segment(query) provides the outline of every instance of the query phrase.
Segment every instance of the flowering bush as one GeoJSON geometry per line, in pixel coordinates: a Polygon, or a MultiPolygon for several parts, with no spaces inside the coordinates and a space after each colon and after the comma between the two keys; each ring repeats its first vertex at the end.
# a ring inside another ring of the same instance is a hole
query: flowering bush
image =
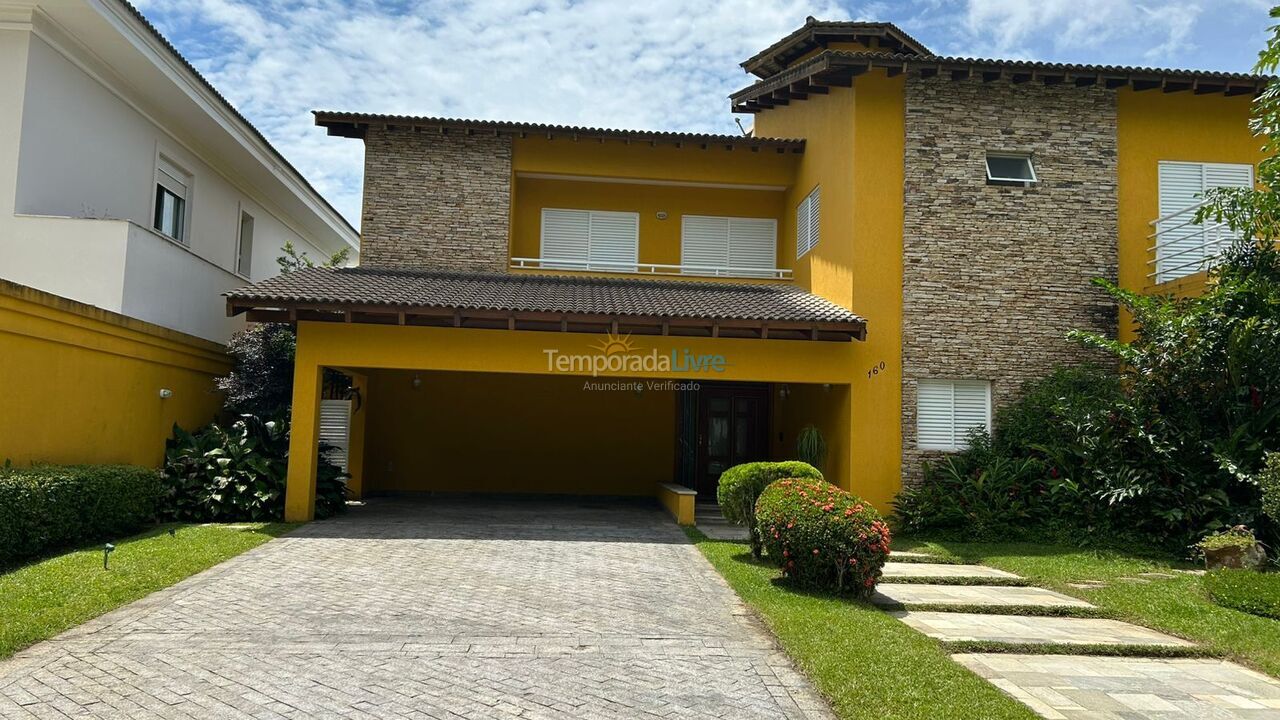
{"type": "Polygon", "coordinates": [[[751,551],[754,557],[761,557],[761,545],[756,522],[755,509],[758,498],[765,488],[777,480],[787,478],[802,478],[823,479],[821,472],[811,465],[800,461],[756,462],[742,464],[729,468],[720,477],[717,492],[717,500],[722,513],[730,523],[747,526],[751,551]]]}
{"type": "Polygon", "coordinates": [[[877,511],[857,497],[821,479],[782,479],[768,486],[760,496],[756,509],[758,528],[767,555],[779,564],[785,577],[800,587],[866,596],[872,592],[889,554],[890,532],[877,511]]]}

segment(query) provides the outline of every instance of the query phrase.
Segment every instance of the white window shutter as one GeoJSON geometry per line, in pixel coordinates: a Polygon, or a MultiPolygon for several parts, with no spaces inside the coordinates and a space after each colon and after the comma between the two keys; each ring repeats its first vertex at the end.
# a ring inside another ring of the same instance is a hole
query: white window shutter
{"type": "Polygon", "coordinates": [[[990,428],[990,384],[983,381],[955,381],[954,386],[954,445],[958,450],[967,447],[967,440],[970,433],[979,428],[990,428]]]}
{"type": "Polygon", "coordinates": [[[729,253],[730,219],[722,217],[694,216],[686,215],[682,217],[682,236],[681,265],[697,267],[683,269],[683,273],[699,275],[711,274],[706,268],[721,268],[729,265],[729,253]]]}
{"type": "Polygon", "coordinates": [[[341,468],[344,472],[348,472],[348,456],[350,444],[350,420],[352,401],[348,400],[321,399],[319,438],[321,442],[333,446],[327,456],[330,461],[341,468]]]}
{"type": "Polygon", "coordinates": [[[1246,164],[1204,163],[1161,161],[1158,166],[1158,190],[1159,216],[1163,218],[1176,213],[1180,214],[1157,224],[1157,282],[1163,282],[1194,273],[1204,268],[1204,261],[1215,256],[1236,237],[1227,228],[1208,228],[1192,224],[1194,212],[1182,212],[1204,201],[1207,189],[1221,187],[1253,187],[1253,166],[1246,164]]]}
{"type": "Polygon", "coordinates": [[[639,213],[591,211],[590,216],[590,226],[589,263],[597,269],[635,272],[638,255],[639,213]],[[598,268],[595,263],[602,263],[598,268]]]}
{"type": "Polygon", "coordinates": [[[544,259],[543,266],[548,268],[569,269],[584,269],[588,260],[591,221],[589,213],[575,210],[543,209],[542,214],[541,243],[540,257],[544,259]],[[567,261],[561,264],[552,261],[567,261]]]}
{"type": "Polygon", "coordinates": [[[816,187],[809,196],[810,202],[808,240],[808,249],[811,250],[818,245],[820,238],[820,187],[816,187]]]}
{"type": "Polygon", "coordinates": [[[771,277],[776,264],[777,252],[777,220],[757,218],[728,218],[728,256],[727,263],[730,267],[761,271],[741,273],[754,276],[771,277]]]}
{"type": "Polygon", "coordinates": [[[980,427],[990,428],[991,414],[990,382],[971,380],[920,380],[917,385],[917,445],[920,449],[954,451],[966,448],[969,433],[980,427]]]}
{"type": "Polygon", "coordinates": [[[945,382],[921,380],[918,384],[917,397],[917,423],[918,429],[917,444],[920,449],[951,449],[953,445],[953,392],[951,384],[945,382]]]}

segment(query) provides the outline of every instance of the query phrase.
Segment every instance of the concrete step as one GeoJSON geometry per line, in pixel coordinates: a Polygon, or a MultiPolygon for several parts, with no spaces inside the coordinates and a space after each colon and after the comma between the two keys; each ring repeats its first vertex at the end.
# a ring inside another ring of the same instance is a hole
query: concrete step
{"type": "Polygon", "coordinates": [[[883,567],[883,577],[887,580],[906,578],[972,579],[995,578],[1014,580],[1021,579],[1018,575],[982,565],[976,565],[916,562],[895,562],[891,560],[883,567]]]}
{"type": "Polygon", "coordinates": [[[871,598],[871,602],[882,607],[899,608],[909,608],[914,605],[998,606],[1009,606],[1055,608],[1094,608],[1091,604],[1083,600],[1042,588],[983,585],[958,585],[907,583],[882,583],[877,586],[877,591],[871,598]]]}
{"type": "Polygon", "coordinates": [[[1129,646],[1184,648],[1195,647],[1191,642],[1142,627],[1114,620],[1087,618],[1006,615],[907,610],[891,612],[893,616],[926,635],[945,642],[991,642],[1017,644],[1040,644],[1129,646]]]}

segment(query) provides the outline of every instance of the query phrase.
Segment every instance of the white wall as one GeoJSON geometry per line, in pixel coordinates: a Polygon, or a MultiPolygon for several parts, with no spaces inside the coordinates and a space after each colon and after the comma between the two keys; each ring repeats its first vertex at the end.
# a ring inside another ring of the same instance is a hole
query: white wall
{"type": "Polygon", "coordinates": [[[0,193],[11,193],[0,201],[0,216],[0,258],[23,257],[25,281],[0,261],[0,276],[41,289],[104,307],[102,288],[123,279],[124,286],[112,310],[221,342],[239,322],[227,320],[221,292],[248,282],[234,276],[241,207],[254,216],[254,248],[250,281],[276,275],[282,247],[287,240],[316,259],[325,256],[260,199],[215,167],[218,158],[202,157],[183,137],[184,133],[165,118],[166,108],[147,107],[106,69],[61,44],[56,48],[31,31],[0,30],[0,193]],[[169,243],[160,236],[141,237],[152,224],[157,156],[162,153],[192,175],[186,249],[169,243]],[[78,240],[64,236],[68,225],[23,222],[23,215],[127,220],[139,226],[117,237],[122,246],[103,251],[122,262],[83,262],[67,253],[112,232],[96,229],[78,240]],[[25,48],[25,89],[20,102],[20,133],[2,132],[15,122],[5,94],[24,87],[24,79],[18,77],[25,48]],[[53,228],[53,235],[40,236],[39,228],[53,228]],[[5,177],[16,177],[16,189],[6,184],[5,177]]]}

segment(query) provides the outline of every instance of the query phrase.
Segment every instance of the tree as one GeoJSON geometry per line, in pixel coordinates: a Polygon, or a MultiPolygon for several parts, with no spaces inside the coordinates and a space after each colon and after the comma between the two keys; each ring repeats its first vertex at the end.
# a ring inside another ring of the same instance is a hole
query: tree
{"type": "Polygon", "coordinates": [[[288,325],[270,323],[255,325],[235,334],[227,345],[234,362],[231,372],[216,381],[217,387],[226,393],[225,405],[228,410],[238,414],[250,414],[266,419],[287,419],[291,403],[296,345],[296,334],[288,325]]]}
{"type": "MultiPolygon", "coordinates": [[[[316,263],[309,257],[305,251],[298,251],[290,241],[286,241],[282,249],[283,254],[276,259],[282,273],[289,273],[300,269],[316,267],[316,263]]],[[[320,263],[319,267],[344,267],[349,258],[349,248],[342,248],[320,263]]]]}

